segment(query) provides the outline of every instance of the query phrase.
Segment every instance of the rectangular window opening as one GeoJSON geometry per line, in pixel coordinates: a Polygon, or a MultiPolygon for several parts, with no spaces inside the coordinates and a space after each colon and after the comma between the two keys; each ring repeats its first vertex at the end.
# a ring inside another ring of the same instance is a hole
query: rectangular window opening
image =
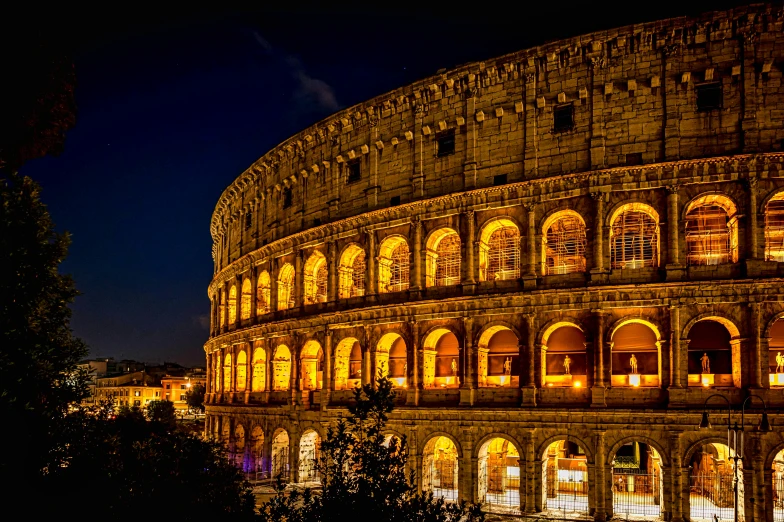
{"type": "Polygon", "coordinates": [[[397,196],[395,196],[391,197],[390,202],[390,206],[395,206],[400,205],[401,199],[399,195],[397,196]]]}
{"type": "Polygon", "coordinates": [[[720,82],[713,82],[696,86],[697,107],[698,111],[705,111],[721,109],[722,105],[722,90],[720,82]]]}
{"type": "Polygon", "coordinates": [[[554,119],[553,130],[555,132],[562,132],[571,130],[574,126],[574,111],[573,104],[569,103],[564,105],[555,106],[553,110],[553,115],[554,119]]]}
{"type": "Polygon", "coordinates": [[[495,175],[493,179],[493,185],[496,186],[507,184],[507,174],[501,174],[499,175],[495,175]]]}
{"type": "Polygon", "coordinates": [[[642,165],[643,161],[642,157],[642,153],[630,153],[625,155],[625,165],[630,166],[642,165]]]}
{"type": "Polygon", "coordinates": [[[250,229],[252,225],[252,215],[249,211],[245,216],[245,222],[244,226],[246,231],[250,229]]]}
{"type": "Polygon", "coordinates": [[[292,206],[292,189],[290,188],[284,188],[283,193],[283,207],[284,209],[288,208],[292,206]]]}
{"type": "Polygon", "coordinates": [[[437,143],[437,156],[442,157],[454,154],[455,150],[455,129],[448,129],[436,135],[437,143]]]}
{"type": "Polygon", "coordinates": [[[360,181],[361,177],[361,169],[360,158],[357,158],[346,163],[347,179],[346,184],[352,184],[360,181]]]}

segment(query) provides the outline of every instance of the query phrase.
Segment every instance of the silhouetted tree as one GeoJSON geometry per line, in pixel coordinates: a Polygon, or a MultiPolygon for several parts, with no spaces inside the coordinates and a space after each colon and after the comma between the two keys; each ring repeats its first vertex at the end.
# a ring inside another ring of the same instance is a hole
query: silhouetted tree
{"type": "Polygon", "coordinates": [[[286,492],[280,483],[278,495],[261,508],[261,519],[268,521],[309,522],[337,520],[361,520],[369,517],[378,522],[416,521],[423,522],[479,522],[485,519],[478,506],[465,503],[447,503],[442,498],[434,499],[431,493],[417,495],[413,475],[406,477],[407,445],[405,437],[401,440],[393,438],[387,442],[384,429],[394,405],[395,394],[388,378],[378,378],[376,388],[369,384],[355,390],[355,403],[349,407],[350,417],[341,420],[334,426],[329,428],[321,446],[317,465],[322,475],[323,489],[320,494],[307,490],[286,492]]]}
{"type": "Polygon", "coordinates": [[[204,385],[200,384],[194,384],[186,394],[186,402],[189,408],[190,409],[204,413],[205,409],[204,400],[206,389],[204,385]]]}

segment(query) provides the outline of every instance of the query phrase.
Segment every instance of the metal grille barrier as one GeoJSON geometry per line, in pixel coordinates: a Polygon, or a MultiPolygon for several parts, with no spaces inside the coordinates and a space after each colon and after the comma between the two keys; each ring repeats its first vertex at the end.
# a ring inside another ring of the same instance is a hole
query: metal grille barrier
{"type": "Polygon", "coordinates": [[[443,460],[433,460],[423,471],[423,485],[425,490],[432,491],[434,497],[442,497],[448,501],[458,501],[458,462],[454,460],[441,459],[443,460]]]}
{"type": "Polygon", "coordinates": [[[658,237],[659,233],[658,224],[648,215],[639,211],[626,211],[619,215],[612,224],[611,231],[611,262],[612,268],[621,269],[636,269],[646,267],[658,267],[658,237]]]}
{"type": "Polygon", "coordinates": [[[564,518],[587,515],[589,511],[588,506],[588,493],[587,468],[577,469],[558,469],[554,466],[548,465],[545,471],[543,489],[543,509],[550,513],[555,513],[564,518]]]}
{"type": "Polygon", "coordinates": [[[627,519],[648,520],[658,520],[661,515],[661,482],[658,474],[648,473],[635,469],[613,468],[612,480],[613,504],[613,510],[614,516],[627,519]]]}
{"type": "Polygon", "coordinates": [[[319,456],[317,451],[309,450],[304,454],[300,454],[299,478],[299,482],[321,482],[321,477],[320,472],[317,464],[319,456]]]}
{"type": "Polygon", "coordinates": [[[276,480],[279,476],[287,481],[289,478],[289,451],[288,446],[273,453],[271,461],[271,478],[276,480]]]}
{"type": "Polygon", "coordinates": [[[773,492],[773,522],[784,522],[784,473],[774,472],[773,475],[772,488],[773,492]]]}
{"type": "Polygon", "coordinates": [[[480,480],[485,480],[485,498],[481,500],[484,511],[500,513],[520,514],[520,483],[519,466],[511,466],[487,464],[480,469],[480,480]]]}
{"type": "Polygon", "coordinates": [[[496,231],[491,235],[488,246],[488,265],[482,279],[489,281],[514,279],[520,276],[519,260],[520,252],[520,238],[517,229],[513,227],[505,227],[496,231]]]}
{"type": "Polygon", "coordinates": [[[693,521],[700,520],[715,521],[734,520],[734,477],[730,474],[723,474],[714,473],[710,474],[690,475],[690,514],[693,521]]]}

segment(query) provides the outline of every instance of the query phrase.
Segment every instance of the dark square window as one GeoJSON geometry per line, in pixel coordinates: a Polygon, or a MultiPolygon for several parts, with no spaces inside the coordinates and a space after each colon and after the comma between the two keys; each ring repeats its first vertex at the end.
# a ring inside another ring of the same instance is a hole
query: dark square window
{"type": "Polygon", "coordinates": [[[502,174],[498,175],[495,175],[493,179],[493,185],[496,186],[503,185],[507,183],[507,174],[502,174]]]}
{"type": "Polygon", "coordinates": [[[252,215],[249,211],[245,216],[245,222],[244,226],[246,231],[250,229],[252,225],[252,215]]]}
{"type": "Polygon", "coordinates": [[[574,127],[574,111],[573,104],[569,103],[564,105],[555,106],[553,110],[554,123],[553,128],[554,132],[562,132],[570,130],[574,127]]]}
{"type": "Polygon", "coordinates": [[[721,109],[722,103],[722,93],[721,84],[718,82],[711,82],[713,83],[704,84],[696,86],[697,107],[698,111],[706,111],[718,109],[721,109]]]}
{"type": "Polygon", "coordinates": [[[643,163],[642,158],[642,153],[630,153],[625,155],[625,165],[630,166],[640,165],[643,163]]]}
{"type": "Polygon", "coordinates": [[[292,206],[292,189],[290,188],[284,188],[283,191],[283,207],[284,209],[288,208],[292,206]]]}
{"type": "Polygon", "coordinates": [[[395,206],[400,205],[401,198],[399,197],[401,196],[393,196],[390,200],[390,206],[395,206]]]}
{"type": "Polygon", "coordinates": [[[319,218],[314,218],[313,222],[313,226],[316,227],[321,225],[321,219],[319,218]]]}
{"type": "Polygon", "coordinates": [[[360,181],[361,177],[361,167],[360,160],[361,159],[357,158],[346,163],[347,177],[347,184],[351,184],[360,181]]]}
{"type": "Polygon", "coordinates": [[[437,157],[443,157],[449,155],[454,154],[455,150],[455,129],[449,129],[436,135],[437,143],[437,157]]]}

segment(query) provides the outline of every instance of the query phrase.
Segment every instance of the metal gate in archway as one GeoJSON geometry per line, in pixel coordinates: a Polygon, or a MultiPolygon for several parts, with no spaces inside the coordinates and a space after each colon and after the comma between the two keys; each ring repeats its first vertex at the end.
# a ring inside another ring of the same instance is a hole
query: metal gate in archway
{"type": "Polygon", "coordinates": [[[620,518],[644,520],[656,520],[660,518],[662,497],[661,480],[659,473],[653,473],[637,468],[614,468],[612,473],[613,515],[620,518]]]}
{"type": "Polygon", "coordinates": [[[507,465],[507,462],[497,460],[491,461],[486,457],[480,460],[479,467],[480,501],[485,511],[499,513],[520,514],[520,465],[507,465]]]}
{"type": "MultiPolygon", "coordinates": [[[[705,520],[713,522],[717,520],[722,521],[734,520],[734,476],[730,474],[711,473],[711,474],[690,475],[690,513],[692,521],[705,520]]],[[[738,520],[742,520],[740,512],[738,520]]]]}
{"type": "Polygon", "coordinates": [[[271,478],[276,479],[280,477],[285,480],[289,480],[289,450],[288,446],[286,446],[273,453],[271,460],[271,478]]]}
{"type": "Polygon", "coordinates": [[[458,501],[458,461],[455,459],[437,459],[427,455],[423,464],[423,490],[428,491],[432,491],[434,497],[442,497],[446,500],[451,501],[458,501]]]}
{"type": "Polygon", "coordinates": [[[542,510],[564,517],[583,516],[588,514],[588,492],[587,469],[584,461],[576,459],[560,458],[558,466],[552,465],[546,458],[543,462],[542,467],[543,490],[542,510]]]}
{"type": "Polygon", "coordinates": [[[784,522],[784,471],[779,471],[774,468],[772,484],[773,502],[773,522],[784,522]]]}

